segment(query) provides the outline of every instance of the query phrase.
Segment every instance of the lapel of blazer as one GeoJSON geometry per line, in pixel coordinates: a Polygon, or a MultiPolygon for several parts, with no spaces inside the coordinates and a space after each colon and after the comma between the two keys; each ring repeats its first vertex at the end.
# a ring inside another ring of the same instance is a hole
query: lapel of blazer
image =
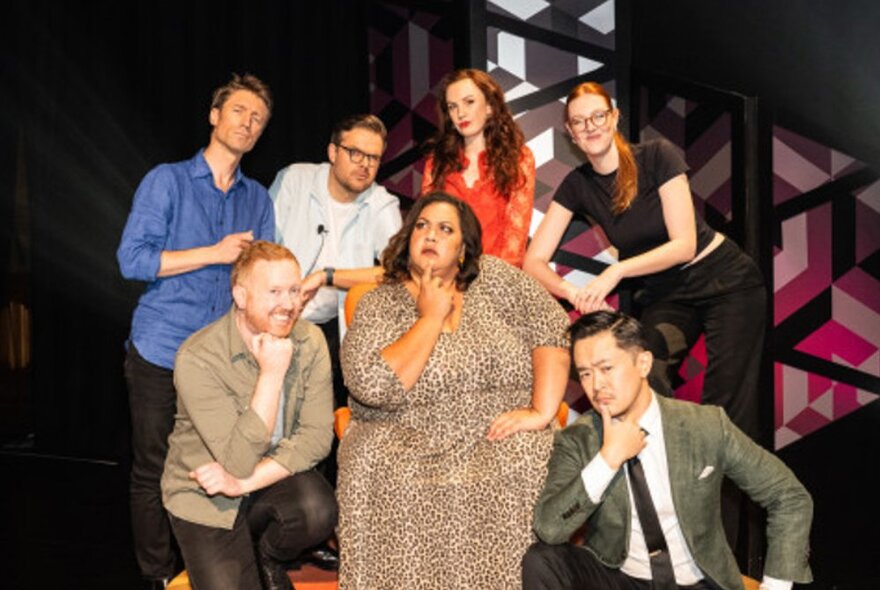
{"type": "Polygon", "coordinates": [[[689,512],[688,508],[691,504],[693,486],[696,482],[695,467],[695,457],[694,440],[691,430],[680,412],[676,412],[675,402],[657,395],[663,427],[668,468],[672,496],[677,516],[685,532],[687,528],[685,524],[689,517],[689,512]]]}

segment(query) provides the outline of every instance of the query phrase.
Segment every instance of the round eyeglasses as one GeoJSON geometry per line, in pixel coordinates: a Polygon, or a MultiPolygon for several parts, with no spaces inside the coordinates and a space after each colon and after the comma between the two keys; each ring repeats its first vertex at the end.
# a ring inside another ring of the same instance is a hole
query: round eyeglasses
{"type": "Polygon", "coordinates": [[[595,127],[600,128],[604,126],[608,122],[610,114],[613,112],[613,108],[607,110],[594,112],[594,113],[587,117],[574,117],[568,120],[568,124],[571,129],[576,132],[579,132],[584,130],[588,121],[592,123],[595,127]]]}

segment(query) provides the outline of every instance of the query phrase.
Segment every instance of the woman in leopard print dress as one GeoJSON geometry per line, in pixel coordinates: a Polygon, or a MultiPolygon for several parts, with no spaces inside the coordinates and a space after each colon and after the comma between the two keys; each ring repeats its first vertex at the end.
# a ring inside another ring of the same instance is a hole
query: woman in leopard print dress
{"type": "Polygon", "coordinates": [[[417,200],[404,225],[383,254],[384,283],[362,298],[342,349],[342,366],[351,396],[352,421],[339,449],[340,589],[345,590],[461,588],[471,590],[520,588],[520,560],[532,540],[532,508],[543,483],[552,442],[551,424],[567,383],[569,362],[565,332],[569,320],[560,306],[531,277],[495,258],[481,255],[480,225],[468,205],[443,193],[436,193],[417,200]]]}

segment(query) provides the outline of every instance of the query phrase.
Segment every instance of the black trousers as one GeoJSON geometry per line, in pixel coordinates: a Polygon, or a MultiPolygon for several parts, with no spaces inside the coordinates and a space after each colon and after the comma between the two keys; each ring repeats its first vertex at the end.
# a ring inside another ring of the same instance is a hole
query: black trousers
{"type": "MultiPolygon", "coordinates": [[[[340,348],[341,342],[339,330],[338,318],[332,318],[326,322],[316,325],[322,330],[328,345],[330,359],[334,397],[334,408],[344,407],[348,405],[349,390],[345,388],[340,359],[340,348]]],[[[337,461],[337,455],[339,440],[334,437],[330,452],[326,458],[320,462],[317,468],[326,478],[335,489],[338,470],[337,461]]]]}
{"type": "Polygon", "coordinates": [[[142,575],[150,579],[172,578],[176,572],[176,557],[167,514],[162,503],[160,481],[168,449],[168,437],[172,430],[176,408],[176,393],[173,382],[173,371],[153,364],[142,357],[131,343],[124,364],[124,369],[128,390],[132,432],[132,463],[130,475],[130,507],[135,556],[142,575]]]}
{"type": "Polygon", "coordinates": [[[316,324],[322,331],[324,335],[328,345],[330,359],[334,397],[334,408],[347,406],[349,392],[344,384],[344,380],[341,368],[340,355],[340,348],[341,342],[339,330],[338,318],[333,318],[324,323],[316,324]]]}
{"type": "MultiPolygon", "coordinates": [[[[588,550],[571,544],[550,545],[539,542],[532,545],[523,557],[523,590],[651,590],[651,581],[631,577],[616,569],[605,566],[588,550]]],[[[691,590],[716,590],[717,586],[705,579],[692,586],[679,586],[679,588],[691,590]]]]}
{"type": "Polygon", "coordinates": [[[337,521],[337,505],[332,488],[320,474],[312,470],[293,475],[254,493],[242,501],[233,529],[229,530],[197,524],[171,515],[171,523],[181,549],[193,590],[261,590],[261,585],[258,572],[256,551],[278,562],[294,560],[307,549],[321,543],[332,533],[337,521]]]}
{"type": "Polygon", "coordinates": [[[730,239],[726,239],[718,248],[694,265],[645,278],[645,288],[635,293],[635,301],[641,309],[639,318],[653,336],[651,345],[655,358],[652,378],[671,384],[681,363],[702,332],[705,336],[707,359],[702,394],[702,403],[722,406],[735,425],[755,440],[759,439],[758,391],[757,387],[765,332],[766,294],[761,274],[754,262],[730,239]]]}

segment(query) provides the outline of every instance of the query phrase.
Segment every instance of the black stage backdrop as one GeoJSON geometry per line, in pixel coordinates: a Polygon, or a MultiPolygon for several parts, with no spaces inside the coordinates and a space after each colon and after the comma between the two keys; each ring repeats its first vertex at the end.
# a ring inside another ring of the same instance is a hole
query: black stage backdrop
{"type": "Polygon", "coordinates": [[[779,122],[808,134],[814,139],[880,169],[880,73],[880,3],[868,0],[670,0],[660,2],[623,1],[633,2],[632,61],[634,66],[759,98],[777,113],[779,122]]]}
{"type": "Polygon", "coordinates": [[[13,291],[28,293],[33,313],[33,361],[30,374],[30,417],[38,451],[86,457],[124,458],[127,445],[127,405],[121,367],[130,315],[142,286],[121,279],[114,254],[138,181],[157,163],[188,159],[209,140],[208,115],[211,91],[228,80],[231,72],[251,72],[266,81],[274,91],[276,104],[270,124],[254,151],[243,159],[243,171],[268,186],[278,168],[293,161],[323,161],[332,123],[343,116],[368,109],[368,71],[363,2],[347,0],[252,2],[76,1],[62,2],[15,0],[5,5],[0,43],[0,260],[4,269],[0,303],[13,291]],[[30,243],[29,272],[12,276],[7,273],[14,235],[30,243]],[[15,191],[26,197],[13,207],[15,191]]]}

